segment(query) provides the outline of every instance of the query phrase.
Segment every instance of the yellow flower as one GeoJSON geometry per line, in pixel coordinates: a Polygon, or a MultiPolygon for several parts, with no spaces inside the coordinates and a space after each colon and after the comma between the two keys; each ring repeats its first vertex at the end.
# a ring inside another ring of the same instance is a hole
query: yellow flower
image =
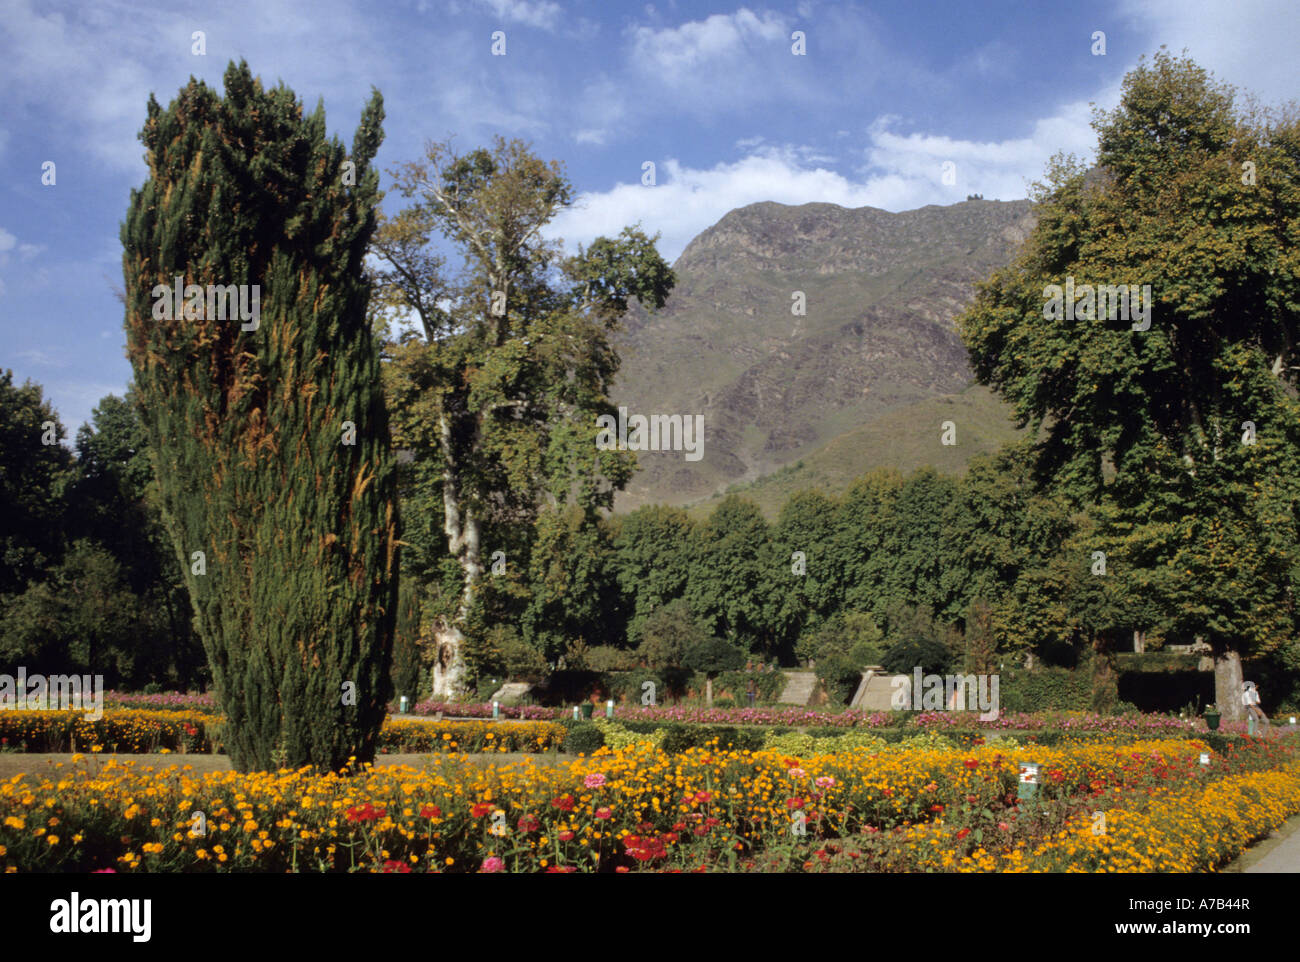
{"type": "Polygon", "coordinates": [[[59,837],[56,835],[50,835],[47,839],[48,844],[51,846],[57,845],[59,841],[59,837]]]}

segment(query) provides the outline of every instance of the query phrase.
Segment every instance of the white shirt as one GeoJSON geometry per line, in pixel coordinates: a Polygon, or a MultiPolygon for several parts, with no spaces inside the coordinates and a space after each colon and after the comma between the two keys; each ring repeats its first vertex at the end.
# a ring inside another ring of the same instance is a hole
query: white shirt
{"type": "Polygon", "coordinates": [[[1259,697],[1256,689],[1246,689],[1242,695],[1242,703],[1246,706],[1254,705],[1259,703],[1259,697]]]}

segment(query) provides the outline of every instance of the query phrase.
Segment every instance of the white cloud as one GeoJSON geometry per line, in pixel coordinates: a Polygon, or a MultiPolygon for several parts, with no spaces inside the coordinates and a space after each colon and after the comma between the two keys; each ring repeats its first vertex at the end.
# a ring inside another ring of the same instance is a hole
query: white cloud
{"type": "Polygon", "coordinates": [[[27,350],[17,352],[14,356],[38,366],[57,368],[65,367],[67,363],[65,359],[53,356],[43,350],[27,350]]]}
{"type": "Polygon", "coordinates": [[[754,41],[774,42],[786,38],[784,18],[768,13],[761,18],[744,7],[733,14],[715,14],[702,21],[691,21],[676,27],[657,30],[647,27],[635,27],[631,30],[635,56],[649,67],[672,71],[697,65],[702,61],[730,57],[754,41]]]}
{"type": "MultiPolygon", "coordinates": [[[[5,269],[9,267],[11,259],[15,257],[22,262],[28,262],[45,249],[44,245],[40,245],[24,242],[20,242],[14,234],[0,226],[0,269],[5,269]]],[[[4,295],[6,288],[2,279],[0,279],[0,295],[4,295]]],[[[35,275],[27,273],[27,281],[31,281],[32,277],[40,275],[38,271],[35,275]]]]}
{"type": "MultiPolygon", "coordinates": [[[[700,169],[684,166],[674,158],[658,164],[655,187],[621,183],[606,191],[585,193],[553,223],[550,237],[562,237],[571,250],[602,235],[613,236],[625,226],[640,221],[648,232],[662,231],[659,250],[669,261],[675,260],[690,240],[734,208],[765,201],[795,205],[813,202],[831,203],[850,208],[868,206],[894,211],[962,201],[969,192],[980,192],[987,200],[1025,198],[1027,184],[1042,177],[1048,159],[1060,149],[1088,159],[1095,148],[1089,104],[1071,102],[1035,124],[1027,136],[998,142],[980,142],[924,133],[895,134],[896,117],[881,117],[867,130],[869,145],[863,152],[865,162],[851,177],[825,167],[831,158],[815,147],[787,145],[782,147],[757,145],[741,160],[700,169]],[[941,179],[943,161],[956,163],[957,183],[945,186],[941,179]]],[[[1118,98],[1118,88],[1109,88],[1097,97],[1103,107],[1118,98]]]]}
{"type": "Polygon", "coordinates": [[[774,53],[789,54],[787,21],[779,15],[767,13],[760,17],[745,7],[732,14],[719,14],[673,27],[658,30],[643,26],[630,27],[632,66],[641,74],[673,89],[689,91],[700,107],[718,99],[761,96],[764,89],[771,90],[771,76],[760,61],[774,53]],[[709,96],[701,100],[699,93],[706,90],[709,96]]]}
{"type": "Polygon", "coordinates": [[[1120,12],[1149,32],[1153,45],[1165,44],[1171,54],[1180,55],[1184,50],[1200,66],[1215,73],[1216,78],[1258,95],[1265,103],[1284,103],[1297,96],[1296,37],[1300,35],[1300,6],[1292,0],[1236,0],[1228,5],[1217,0],[1120,0],[1120,12]]]}
{"type": "Polygon", "coordinates": [[[480,6],[488,9],[505,23],[516,23],[547,30],[554,30],[563,11],[558,3],[547,0],[476,0],[480,6]]]}

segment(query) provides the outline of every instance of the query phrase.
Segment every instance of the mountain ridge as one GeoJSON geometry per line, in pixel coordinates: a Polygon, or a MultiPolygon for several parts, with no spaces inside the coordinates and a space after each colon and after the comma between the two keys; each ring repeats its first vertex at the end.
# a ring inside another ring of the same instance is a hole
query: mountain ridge
{"type": "MultiPolygon", "coordinates": [[[[634,304],[617,341],[623,364],[613,391],[614,402],[639,413],[705,414],[704,458],[691,464],[674,452],[640,452],[639,470],[615,504],[621,512],[649,502],[688,504],[777,472],[866,424],[932,398],[963,395],[973,378],[953,321],[974,296],[974,283],[1009,261],[1034,224],[1030,201],[971,201],[894,213],[871,207],[847,208],[827,203],[788,205],[768,201],[737,208],[691,240],[673,266],[679,281],[666,307],[651,315],[634,304]]],[[[985,449],[1009,438],[1009,429],[980,430],[985,449]]]]}

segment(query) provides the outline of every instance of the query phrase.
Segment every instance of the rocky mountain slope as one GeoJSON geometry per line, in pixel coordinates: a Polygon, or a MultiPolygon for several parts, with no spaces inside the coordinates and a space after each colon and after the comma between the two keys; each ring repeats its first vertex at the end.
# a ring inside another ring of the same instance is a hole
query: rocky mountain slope
{"type": "Polygon", "coordinates": [[[972,454],[993,448],[1015,434],[1005,406],[991,397],[970,395],[971,372],[953,321],[973,295],[973,283],[1007,262],[1033,225],[1029,202],[972,201],[899,213],[818,203],[796,206],[762,202],[732,211],[691,241],[674,266],[679,280],[666,308],[652,316],[633,304],[619,342],[623,362],[613,397],[632,414],[704,414],[704,457],[689,462],[681,451],[640,451],[638,473],[616,504],[621,511],[649,502],[684,504],[707,498],[733,485],[750,483],[803,460],[835,465],[823,480],[835,485],[877,465],[931,463],[959,469],[972,454]],[[941,448],[935,400],[949,397],[958,427],[956,448],[941,448]],[[798,291],[806,302],[806,314],[792,314],[798,291]]]}

